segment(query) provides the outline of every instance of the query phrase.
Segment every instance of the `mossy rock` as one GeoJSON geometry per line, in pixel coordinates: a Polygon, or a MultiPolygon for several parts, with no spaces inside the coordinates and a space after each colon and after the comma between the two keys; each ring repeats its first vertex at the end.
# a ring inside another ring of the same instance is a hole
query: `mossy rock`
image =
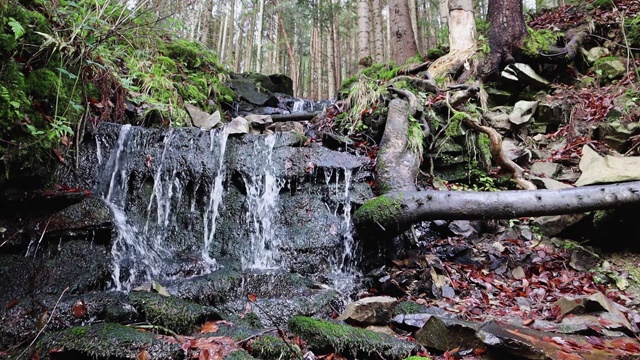
{"type": "Polygon", "coordinates": [[[401,340],[387,334],[376,333],[372,331],[312,318],[298,316],[290,319],[288,323],[289,330],[294,334],[303,338],[311,349],[318,351],[331,351],[359,359],[377,359],[381,357],[387,359],[403,359],[418,350],[419,346],[406,340],[401,340]]]}
{"type": "Polygon", "coordinates": [[[253,341],[249,344],[250,348],[250,354],[261,359],[271,359],[294,360],[300,359],[303,355],[301,350],[296,344],[289,344],[289,346],[285,343],[283,339],[274,336],[270,336],[262,336],[253,341]]]}
{"type": "Polygon", "coordinates": [[[142,332],[123,325],[108,323],[89,326],[69,328],[65,330],[44,335],[37,345],[41,353],[48,354],[51,349],[64,349],[64,352],[56,352],[56,359],[81,359],[85,358],[96,359],[135,359],[144,348],[149,354],[149,358],[156,359],[184,359],[184,353],[179,344],[172,344],[156,339],[154,334],[147,332],[142,332]]]}
{"type": "Polygon", "coordinates": [[[403,301],[396,306],[392,312],[393,316],[409,314],[416,314],[425,313],[427,309],[427,306],[411,301],[403,301]]]}
{"type": "Polygon", "coordinates": [[[178,333],[189,333],[198,324],[202,323],[207,320],[220,319],[220,317],[213,308],[190,302],[174,297],[167,297],[157,293],[147,292],[131,292],[130,297],[131,303],[136,309],[149,323],[166,327],[178,333]]]}
{"type": "Polygon", "coordinates": [[[256,359],[244,350],[237,350],[228,354],[224,359],[227,360],[249,360],[256,359]]]}

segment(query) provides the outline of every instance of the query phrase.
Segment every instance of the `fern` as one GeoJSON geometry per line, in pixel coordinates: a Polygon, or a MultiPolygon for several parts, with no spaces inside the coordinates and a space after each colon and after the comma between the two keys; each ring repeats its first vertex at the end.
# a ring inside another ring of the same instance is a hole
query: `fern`
{"type": "Polygon", "coordinates": [[[25,31],[22,25],[16,20],[12,17],[9,17],[8,25],[9,25],[13,33],[16,40],[22,37],[25,33],[25,31]]]}

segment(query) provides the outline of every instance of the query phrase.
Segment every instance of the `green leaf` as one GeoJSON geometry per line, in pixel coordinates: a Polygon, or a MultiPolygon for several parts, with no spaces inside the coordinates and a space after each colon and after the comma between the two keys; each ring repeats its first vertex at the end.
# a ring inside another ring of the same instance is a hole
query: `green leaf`
{"type": "Polygon", "coordinates": [[[12,32],[14,33],[14,37],[16,40],[23,36],[25,32],[25,31],[22,25],[16,20],[12,17],[9,17],[9,21],[8,24],[11,28],[12,32]]]}
{"type": "Polygon", "coordinates": [[[61,68],[57,68],[58,71],[63,74],[68,76],[71,79],[76,79],[77,77],[76,75],[71,73],[65,69],[61,68]]]}

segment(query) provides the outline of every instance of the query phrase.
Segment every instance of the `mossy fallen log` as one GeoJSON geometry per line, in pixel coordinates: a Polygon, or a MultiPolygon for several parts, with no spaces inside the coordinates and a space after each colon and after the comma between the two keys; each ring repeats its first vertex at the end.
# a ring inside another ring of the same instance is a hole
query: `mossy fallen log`
{"type": "Polygon", "coordinates": [[[430,220],[440,220],[505,219],[529,216],[557,215],[615,208],[627,204],[640,203],[640,181],[556,190],[503,191],[493,192],[447,191],[391,192],[370,200],[357,209],[353,217],[354,224],[360,234],[391,235],[401,233],[415,223],[430,220]]]}

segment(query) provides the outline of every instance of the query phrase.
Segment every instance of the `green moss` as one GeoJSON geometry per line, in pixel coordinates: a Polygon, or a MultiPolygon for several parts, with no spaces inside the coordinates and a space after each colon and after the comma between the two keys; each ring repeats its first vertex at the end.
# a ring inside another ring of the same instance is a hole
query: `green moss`
{"type": "Polygon", "coordinates": [[[403,301],[395,307],[392,313],[394,317],[395,316],[403,314],[415,314],[424,313],[427,308],[426,306],[412,301],[403,301]]]}
{"type": "Polygon", "coordinates": [[[164,359],[173,356],[180,358],[181,350],[179,344],[168,344],[154,339],[154,334],[147,332],[138,331],[132,328],[116,324],[107,323],[81,327],[75,327],[58,332],[48,333],[42,337],[37,346],[46,355],[50,349],[63,349],[71,354],[78,352],[85,357],[102,359],[119,358],[135,358],[142,348],[150,349],[152,357],[164,353],[164,359]]]}
{"type": "Polygon", "coordinates": [[[640,16],[636,16],[629,20],[625,19],[625,28],[628,45],[632,47],[640,47],[640,16]]]}
{"type": "Polygon", "coordinates": [[[166,44],[162,50],[164,54],[172,59],[181,63],[189,69],[195,69],[204,66],[211,66],[218,67],[218,59],[214,52],[205,48],[201,43],[184,40],[176,40],[166,44]]]}
{"type": "Polygon", "coordinates": [[[244,350],[240,349],[232,352],[227,355],[224,359],[227,360],[249,360],[256,359],[244,350]]]}
{"type": "Polygon", "coordinates": [[[445,136],[450,137],[454,137],[462,135],[462,130],[461,126],[463,121],[471,117],[466,113],[461,111],[456,111],[453,116],[450,117],[448,125],[445,131],[445,136]]]}
{"type": "Polygon", "coordinates": [[[489,138],[486,134],[482,133],[477,135],[477,143],[478,149],[480,152],[482,159],[483,163],[490,164],[491,156],[490,145],[491,147],[491,142],[489,138]]]}
{"type": "Polygon", "coordinates": [[[591,9],[592,8],[598,8],[604,10],[611,10],[614,6],[614,4],[612,0],[595,0],[594,2],[590,4],[591,9]]]}
{"type": "Polygon", "coordinates": [[[400,206],[396,200],[386,196],[380,196],[366,202],[360,207],[356,211],[354,215],[356,217],[360,220],[366,221],[369,223],[374,223],[376,222],[381,223],[386,222],[401,213],[400,206]]]}
{"type": "Polygon", "coordinates": [[[299,316],[289,319],[288,326],[290,331],[304,339],[312,350],[323,351],[333,351],[339,353],[344,353],[357,358],[361,358],[373,354],[377,354],[383,358],[388,359],[402,359],[409,355],[416,349],[415,345],[407,341],[398,339],[392,336],[350,326],[337,324],[332,322],[299,316]]]}
{"type": "Polygon", "coordinates": [[[407,136],[407,147],[411,150],[421,155],[423,154],[424,148],[424,134],[422,126],[416,119],[410,116],[409,120],[409,124],[407,136]]]}
{"type": "Polygon", "coordinates": [[[130,299],[132,304],[145,318],[148,323],[155,325],[160,325],[179,333],[188,333],[198,324],[210,319],[218,317],[212,308],[193,303],[174,297],[166,297],[157,293],[147,292],[131,292],[130,299]]]}
{"type": "Polygon", "coordinates": [[[296,351],[294,351],[280,338],[272,336],[262,336],[250,343],[250,354],[257,358],[266,359],[296,360],[302,357],[302,351],[296,344],[288,344],[296,351]]]}
{"type": "Polygon", "coordinates": [[[523,52],[527,55],[532,56],[537,56],[541,52],[549,50],[551,46],[556,44],[559,38],[564,35],[555,31],[549,30],[547,29],[535,30],[531,28],[528,28],[528,36],[525,37],[523,44],[521,48],[523,52]]]}

